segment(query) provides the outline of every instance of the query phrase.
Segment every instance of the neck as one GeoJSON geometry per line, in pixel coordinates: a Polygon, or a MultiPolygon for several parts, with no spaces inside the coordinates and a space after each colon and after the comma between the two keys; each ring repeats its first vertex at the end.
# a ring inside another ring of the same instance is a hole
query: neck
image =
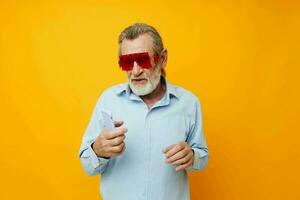
{"type": "Polygon", "coordinates": [[[163,83],[163,81],[160,81],[158,85],[154,91],[147,95],[141,96],[142,100],[147,104],[149,111],[152,107],[152,106],[162,98],[166,90],[166,86],[163,83]]]}

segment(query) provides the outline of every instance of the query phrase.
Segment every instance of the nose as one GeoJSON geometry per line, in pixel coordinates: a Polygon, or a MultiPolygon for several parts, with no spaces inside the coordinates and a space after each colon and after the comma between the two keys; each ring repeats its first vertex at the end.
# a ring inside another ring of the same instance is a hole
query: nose
{"type": "Polygon", "coordinates": [[[132,71],[132,74],[136,77],[138,77],[143,71],[143,70],[135,61],[134,63],[132,71]]]}

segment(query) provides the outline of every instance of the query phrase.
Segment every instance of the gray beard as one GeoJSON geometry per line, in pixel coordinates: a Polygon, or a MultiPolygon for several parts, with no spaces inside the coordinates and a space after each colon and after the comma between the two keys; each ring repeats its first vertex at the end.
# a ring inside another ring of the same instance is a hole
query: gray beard
{"type": "Polygon", "coordinates": [[[157,67],[153,72],[152,77],[150,78],[148,78],[146,85],[140,87],[135,85],[129,79],[129,85],[133,93],[138,96],[144,96],[149,94],[153,92],[157,87],[160,82],[161,74],[161,69],[157,67]]]}

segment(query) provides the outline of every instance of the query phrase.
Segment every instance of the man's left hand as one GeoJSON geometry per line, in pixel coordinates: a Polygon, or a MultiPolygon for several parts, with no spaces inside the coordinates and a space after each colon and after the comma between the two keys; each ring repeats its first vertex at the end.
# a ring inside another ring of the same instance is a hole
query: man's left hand
{"type": "Polygon", "coordinates": [[[182,170],[192,165],[193,165],[194,159],[194,152],[190,146],[184,141],[183,141],[178,144],[174,144],[164,149],[163,152],[166,156],[166,162],[177,166],[176,169],[176,171],[182,170]]]}

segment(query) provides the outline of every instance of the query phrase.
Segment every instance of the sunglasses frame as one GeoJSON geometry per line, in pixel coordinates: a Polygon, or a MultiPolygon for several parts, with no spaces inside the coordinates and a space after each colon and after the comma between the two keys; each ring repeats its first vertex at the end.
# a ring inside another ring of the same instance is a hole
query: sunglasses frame
{"type": "MultiPolygon", "coordinates": [[[[127,54],[119,56],[119,67],[124,71],[130,71],[133,69],[134,63],[135,61],[141,68],[145,69],[149,69],[152,67],[151,62],[151,57],[149,54],[149,52],[141,52],[139,53],[127,54]]],[[[159,59],[159,55],[157,53],[154,57],[154,62],[156,65],[159,59]]]]}

